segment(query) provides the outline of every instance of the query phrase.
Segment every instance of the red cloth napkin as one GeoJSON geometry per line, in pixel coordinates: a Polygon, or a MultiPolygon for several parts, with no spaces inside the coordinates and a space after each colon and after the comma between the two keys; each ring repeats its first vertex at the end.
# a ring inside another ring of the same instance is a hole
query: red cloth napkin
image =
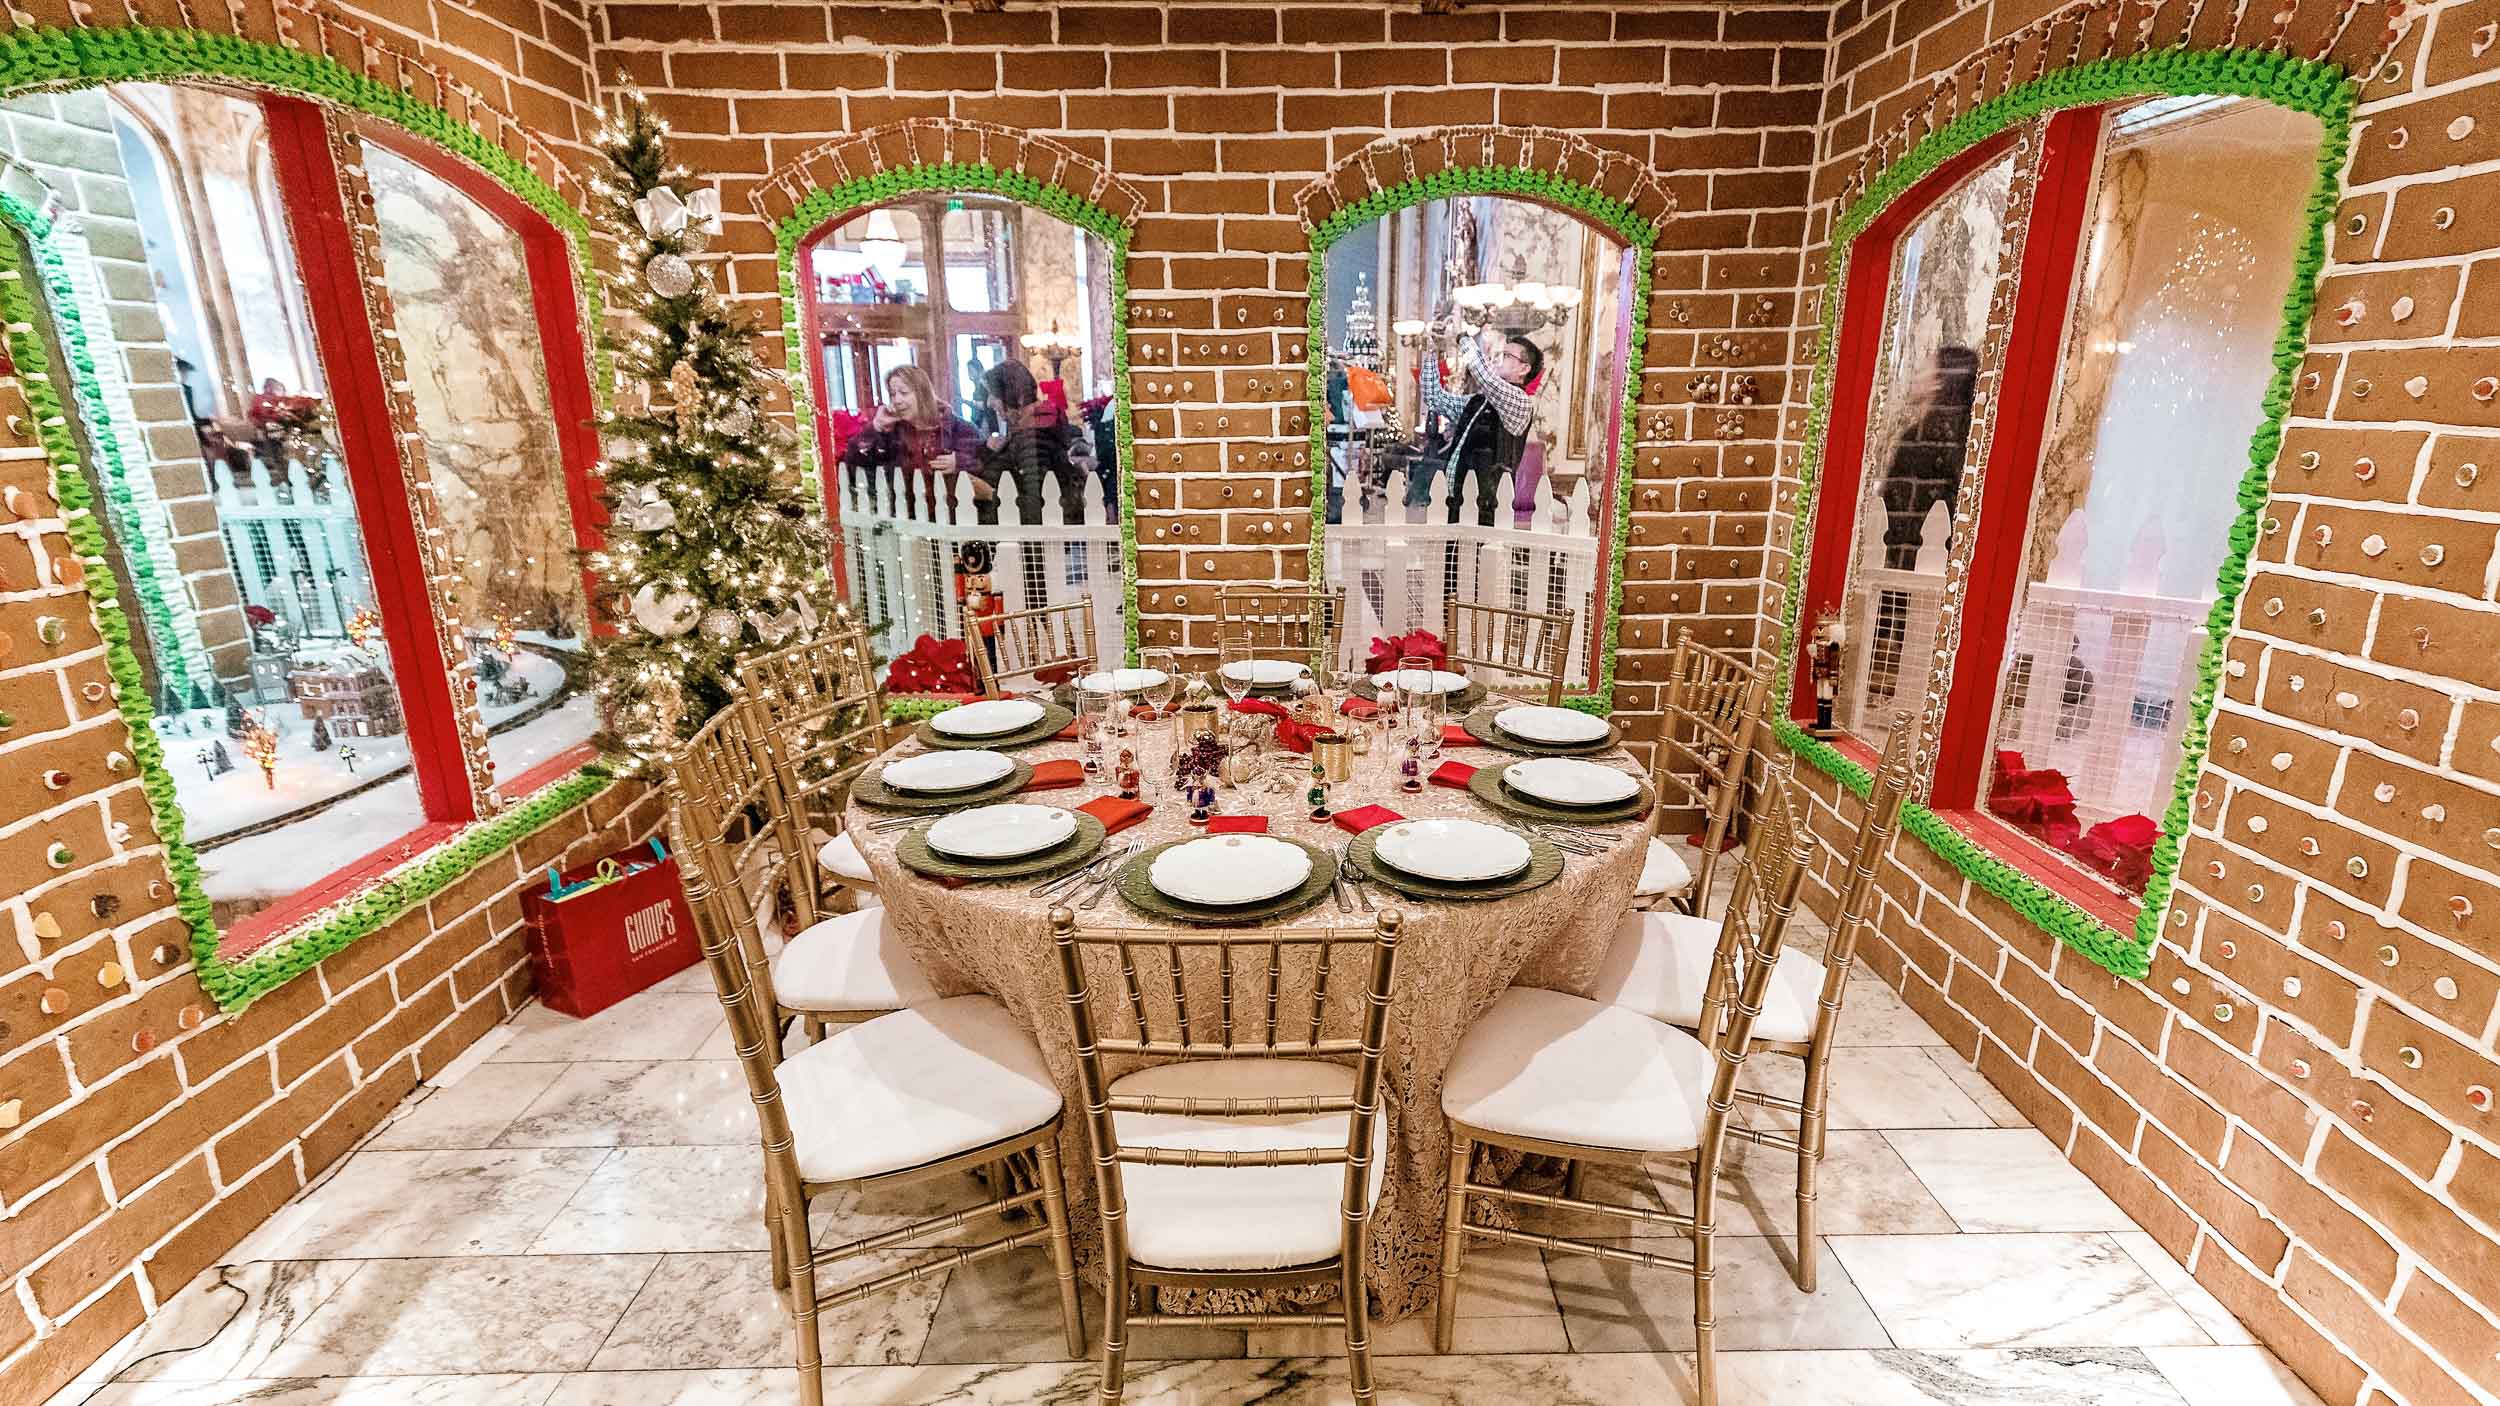
{"type": "Polygon", "coordinates": [[[1208,821],[1207,830],[1209,834],[1234,833],[1264,834],[1268,832],[1269,826],[1268,816],[1260,815],[1240,815],[1236,816],[1215,816],[1208,821]]]}
{"type": "Polygon", "coordinates": [[[1314,730],[1294,720],[1284,707],[1271,701],[1259,699],[1250,699],[1229,705],[1236,711],[1250,714],[1273,715],[1277,720],[1274,729],[1275,739],[1280,746],[1298,753],[1308,753],[1314,730]]]}
{"type": "Polygon", "coordinates": [[[1054,740],[1078,740],[1080,736],[1081,720],[1071,720],[1066,726],[1053,735],[1054,740]]]}
{"type": "Polygon", "coordinates": [[[1114,795],[1105,795],[1074,808],[1094,817],[1103,823],[1107,835],[1114,834],[1141,822],[1151,813],[1153,806],[1140,800],[1127,800],[1114,795]]]}
{"type": "Polygon", "coordinates": [[[1081,763],[1075,759],[1059,759],[1040,763],[1034,766],[1031,778],[1024,790],[1030,792],[1066,788],[1084,784],[1084,775],[1081,763]]]}
{"type": "Polygon", "coordinates": [[[1379,712],[1379,704],[1371,700],[1359,698],[1349,698],[1340,704],[1339,711],[1343,716],[1354,718],[1366,718],[1374,716],[1379,712]]]}
{"type": "Polygon", "coordinates": [[[1460,745],[1464,746],[1481,745],[1480,740],[1466,730],[1463,724],[1455,723],[1444,723],[1442,738],[1444,745],[1460,745]]]}
{"type": "Polygon", "coordinates": [[[1466,790],[1477,768],[1472,765],[1454,760],[1446,761],[1427,778],[1434,784],[1466,790]]]}
{"type": "Polygon", "coordinates": [[[1335,824],[1353,834],[1359,834],[1371,828],[1403,820],[1404,816],[1384,806],[1375,804],[1335,813],[1333,819],[1335,824]]]}

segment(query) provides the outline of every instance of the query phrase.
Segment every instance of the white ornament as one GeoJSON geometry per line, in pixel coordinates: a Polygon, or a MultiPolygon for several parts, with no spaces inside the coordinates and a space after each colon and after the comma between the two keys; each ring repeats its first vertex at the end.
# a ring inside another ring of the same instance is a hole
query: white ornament
{"type": "Polygon", "coordinates": [[[653,635],[667,637],[681,635],[694,626],[701,614],[699,601],[690,593],[679,591],[664,591],[657,582],[647,584],[635,592],[630,605],[630,611],[636,623],[653,635]]]}
{"type": "Polygon", "coordinates": [[[646,235],[655,239],[676,237],[692,229],[701,236],[716,236],[720,231],[720,197],[717,189],[702,189],[682,198],[666,187],[658,187],[634,201],[636,217],[646,235]]]}
{"type": "Polygon", "coordinates": [[[649,260],[644,269],[646,279],[653,292],[664,298],[680,298],[695,287],[695,274],[692,265],[682,257],[674,253],[662,252],[649,260]]]}
{"type": "Polygon", "coordinates": [[[734,406],[721,418],[720,429],[731,435],[745,435],[753,428],[756,420],[754,408],[749,404],[741,403],[734,406]]]}
{"type": "Polygon", "coordinates": [[[739,617],[735,612],[725,609],[717,609],[702,615],[701,632],[708,639],[721,644],[733,643],[740,638],[744,627],[739,617]]]}

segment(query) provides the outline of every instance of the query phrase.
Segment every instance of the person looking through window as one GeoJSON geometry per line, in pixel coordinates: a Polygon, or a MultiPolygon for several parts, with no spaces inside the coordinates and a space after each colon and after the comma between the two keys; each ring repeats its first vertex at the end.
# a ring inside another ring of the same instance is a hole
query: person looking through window
{"type": "MultiPolygon", "coordinates": [[[[976,472],[995,493],[1002,479],[1013,477],[1021,521],[1028,525],[1040,523],[1043,479],[1046,475],[1058,479],[1063,523],[1083,523],[1083,486],[1095,463],[1090,439],[1062,415],[1040,416],[1038,384],[1029,369],[1013,361],[992,366],[982,376],[989,406],[999,427],[984,442],[976,472]]],[[[994,499],[979,506],[979,522],[996,523],[998,509],[994,499]]]]}
{"type": "MultiPolygon", "coordinates": [[[[1487,332],[1478,337],[1460,336],[1456,351],[1469,393],[1463,396],[1443,388],[1438,358],[1427,357],[1422,369],[1421,395],[1428,412],[1449,417],[1453,424],[1448,443],[1451,479],[1447,499],[1448,521],[1456,523],[1465,481],[1475,480],[1478,525],[1494,525],[1496,482],[1506,472],[1516,476],[1536,414],[1529,386],[1544,370],[1544,352],[1524,334],[1487,332]]],[[[1448,335],[1447,325],[1436,327],[1436,336],[1448,335]]]]}
{"type": "MultiPolygon", "coordinates": [[[[854,435],[844,447],[842,462],[849,469],[884,470],[899,468],[918,474],[949,476],[973,469],[981,447],[978,430],[943,406],[931,377],[915,364],[890,369],[884,380],[885,399],[876,408],[870,424],[854,435]]],[[[975,500],[989,499],[993,486],[975,475],[975,500]]]]}

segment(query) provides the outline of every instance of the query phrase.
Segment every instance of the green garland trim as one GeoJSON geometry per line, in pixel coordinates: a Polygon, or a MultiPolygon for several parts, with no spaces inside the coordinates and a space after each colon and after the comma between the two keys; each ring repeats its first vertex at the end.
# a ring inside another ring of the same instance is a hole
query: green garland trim
{"type": "Polygon", "coordinates": [[[1595,691],[1566,697],[1565,705],[1604,718],[1613,712],[1625,564],[1631,524],[1640,387],[1644,369],[1656,231],[1630,204],[1560,174],[1519,167],[1462,165],[1376,192],[1333,212],[1312,230],[1308,263],[1306,329],[1308,420],[1312,461],[1311,522],[1308,579],[1314,590],[1325,587],[1325,541],[1329,461],[1326,449],[1325,253],[1355,229],[1411,206],[1448,197],[1512,194],[1575,214],[1609,232],[1635,252],[1629,347],[1623,370],[1622,416],[1616,454],[1613,540],[1603,598],[1602,628],[1598,637],[1599,669],[1595,691]]]}
{"type": "MultiPolygon", "coordinates": [[[[85,567],[84,582],[153,820],[175,888],[175,907],[189,926],[195,975],[224,1011],[237,1010],[456,882],[477,866],[605,789],[613,779],[594,764],[465,829],[346,901],[300,923],[237,962],[219,956],[217,929],[164,757],[115,578],[104,566],[104,539],[79,449],[57,390],[13,240],[1,241],[0,276],[0,318],[52,471],[69,541],[85,567]]],[[[548,220],[569,242],[585,344],[597,348],[602,299],[586,217],[520,161],[438,108],[319,55],[231,35],[132,25],[99,29],[30,28],[0,34],[0,97],[23,91],[210,78],[331,102],[388,123],[470,162],[548,220]]],[[[10,200],[0,214],[26,235],[56,314],[55,325],[75,366],[92,368],[45,220],[10,200]]],[[[612,379],[605,349],[593,353],[593,393],[604,406],[612,379]]],[[[115,447],[98,438],[107,483],[122,470],[115,447]]],[[[128,554],[134,578],[145,574],[144,553],[128,554]]],[[[95,393],[83,380],[76,385],[83,407],[95,393]]]]}
{"type": "Polygon", "coordinates": [[[84,323],[63,256],[52,239],[53,225],[38,211],[0,191],[0,219],[22,232],[28,242],[64,356],[69,364],[71,393],[76,397],[104,497],[125,547],[124,560],[142,611],[162,646],[156,652],[160,674],[187,698],[192,684],[164,591],[129,484],[127,465],[95,375],[95,359],[84,334],[84,323]]]}
{"type": "Polygon", "coordinates": [[[2220,569],[2171,801],[2162,817],[2149,880],[2132,932],[2121,932],[2046,888],[1919,804],[1906,807],[1903,828],[1981,888],[2012,905],[2035,925],[2121,977],[2143,978],[2169,906],[2205,754],[2227,639],[2242,594],[2314,309],[2358,98],[2357,82],[2339,65],[2270,52],[2171,50],[2087,63],[2034,81],[1980,105],[1927,137],[1885,171],[1842,215],[1831,244],[1793,530],[1791,561],[1774,672],[1778,737],[1805,760],[1863,795],[1868,781],[1863,770],[1786,720],[1836,361],[1837,326],[1851,244],[1883,210],[1944,162],[2004,131],[2058,110],[2144,97],[2218,95],[2263,99],[2317,117],[2323,131],[2318,168],[2273,355],[2274,370],[2237,494],[2239,507],[2220,569]]]}
{"type": "Polygon", "coordinates": [[[1102,238],[1109,245],[1111,274],[1113,415],[1116,440],[1127,659],[1134,664],[1139,652],[1133,429],[1130,413],[1127,266],[1133,232],[1130,227],[1094,202],[1015,170],[1002,170],[988,163],[925,162],[810,190],[775,226],[788,384],[812,501],[824,505],[823,476],[827,467],[819,464],[810,361],[802,344],[801,291],[795,261],[800,243],[832,220],[918,192],[968,192],[1000,195],[1036,209],[1102,238]]]}

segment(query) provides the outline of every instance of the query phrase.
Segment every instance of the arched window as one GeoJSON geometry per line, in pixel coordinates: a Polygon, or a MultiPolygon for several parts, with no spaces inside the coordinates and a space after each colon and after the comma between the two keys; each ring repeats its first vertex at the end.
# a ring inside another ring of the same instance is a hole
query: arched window
{"type": "Polygon", "coordinates": [[[585,761],[595,720],[580,658],[588,611],[577,549],[592,545],[592,403],[569,245],[545,217],[459,160],[376,124],[299,99],[199,85],[120,84],[30,97],[13,106],[8,138],[31,168],[61,164],[84,207],[53,239],[63,286],[38,288],[56,349],[74,341],[90,371],[68,390],[118,564],[181,825],[230,957],[248,951],[502,803],[585,761]],[[384,287],[371,289],[358,259],[370,237],[384,287]],[[420,447],[429,482],[412,482],[401,446],[420,447]],[[488,771],[469,755],[481,734],[488,771]],[[393,379],[406,382],[406,424],[393,379]]]}
{"type": "MultiPolygon", "coordinates": [[[[1896,709],[1921,719],[1937,666],[1946,668],[1928,804],[2090,912],[2122,922],[2145,887],[2160,818],[2173,796],[2194,689],[2269,380],[2324,133],[2316,118],[2252,99],[2170,97],[2064,111],[1965,152],[1893,202],[1851,246],[1814,547],[1802,619],[1838,624],[1843,645],[1830,722],[1844,736],[1877,748],[1896,709]],[[1963,568],[1959,629],[1947,662],[1937,652],[1953,564],[1963,568]],[[2006,238],[2018,186],[2028,194],[2028,217],[2006,238]]],[[[1799,720],[1814,718],[1813,689],[1798,688],[1799,720]]]]}

